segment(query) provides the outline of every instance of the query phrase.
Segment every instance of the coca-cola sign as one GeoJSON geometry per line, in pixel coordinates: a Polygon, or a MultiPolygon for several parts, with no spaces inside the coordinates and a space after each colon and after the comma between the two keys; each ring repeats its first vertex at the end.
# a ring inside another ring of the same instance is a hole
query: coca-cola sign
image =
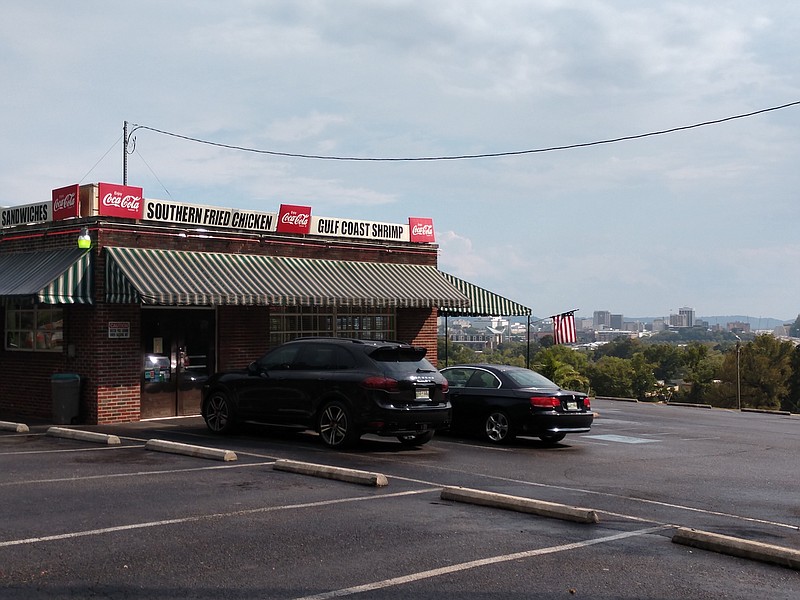
{"type": "Polygon", "coordinates": [[[79,185],[75,184],[61,188],[52,190],[52,212],[53,220],[58,220],[75,217],[79,217],[79,185]]]}
{"type": "Polygon", "coordinates": [[[142,188],[105,183],[98,183],[98,202],[99,214],[103,216],[110,216],[135,219],[141,219],[144,205],[142,188]]]}
{"type": "Polygon", "coordinates": [[[286,233],[309,234],[311,219],[311,207],[292,205],[287,205],[281,204],[277,226],[277,232],[286,233]]]}
{"type": "Polygon", "coordinates": [[[435,243],[435,238],[433,220],[430,218],[409,217],[410,239],[411,242],[426,243],[435,243]]]}

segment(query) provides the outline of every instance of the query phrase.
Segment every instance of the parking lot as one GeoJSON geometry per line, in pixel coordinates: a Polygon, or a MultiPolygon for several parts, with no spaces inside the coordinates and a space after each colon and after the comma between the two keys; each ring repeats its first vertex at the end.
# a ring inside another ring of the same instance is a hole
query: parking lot
{"type": "Polygon", "coordinates": [[[466,437],[439,436],[423,448],[405,449],[392,438],[365,437],[352,452],[327,451],[314,435],[249,427],[232,437],[211,436],[198,417],[76,429],[102,434],[91,440],[48,435],[48,424],[32,424],[29,432],[0,431],[0,488],[3,500],[0,521],[0,586],[4,598],[322,598],[350,596],[392,598],[721,598],[798,598],[800,571],[760,560],[715,552],[673,541],[683,527],[800,553],[800,492],[795,465],[800,442],[800,418],[596,401],[597,418],[591,433],[569,437],[553,449],[530,438],[500,448],[466,437]],[[489,494],[485,504],[451,498],[446,492],[467,489],[489,494]],[[566,517],[566,508],[586,510],[598,518],[581,522],[566,517]],[[313,465],[311,475],[276,467],[313,465]],[[507,495],[530,511],[509,510],[507,495]],[[555,503],[554,514],[543,516],[544,503],[555,503]],[[185,444],[191,448],[154,444],[152,440],[185,444]]]}

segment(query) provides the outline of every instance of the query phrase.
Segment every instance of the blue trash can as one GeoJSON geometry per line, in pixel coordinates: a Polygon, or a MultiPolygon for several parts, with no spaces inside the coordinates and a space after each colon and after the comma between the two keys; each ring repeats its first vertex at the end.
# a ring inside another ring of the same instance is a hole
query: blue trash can
{"type": "Polygon", "coordinates": [[[80,409],[80,375],[71,373],[59,373],[51,375],[52,404],[53,408],[52,420],[54,424],[73,424],[78,421],[80,409]]]}

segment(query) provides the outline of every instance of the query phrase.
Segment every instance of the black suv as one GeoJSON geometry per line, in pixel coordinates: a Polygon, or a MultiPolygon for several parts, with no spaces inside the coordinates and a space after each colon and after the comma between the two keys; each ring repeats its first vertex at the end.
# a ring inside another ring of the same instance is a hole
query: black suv
{"type": "Polygon", "coordinates": [[[425,357],[426,348],[396,342],[335,338],[300,338],[277,347],[241,371],[216,373],[203,386],[202,416],[210,430],[221,433],[229,432],[239,420],[316,430],[325,444],[335,449],[353,446],[364,433],[397,437],[404,445],[421,445],[431,440],[435,430],[449,427],[451,418],[447,381],[425,357]]]}

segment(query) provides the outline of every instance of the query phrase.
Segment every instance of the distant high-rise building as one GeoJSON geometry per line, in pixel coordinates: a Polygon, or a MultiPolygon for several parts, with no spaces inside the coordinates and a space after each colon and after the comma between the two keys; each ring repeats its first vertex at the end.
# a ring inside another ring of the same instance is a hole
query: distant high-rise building
{"type": "Polygon", "coordinates": [[[695,312],[693,308],[687,307],[683,307],[679,309],[679,315],[685,315],[685,327],[693,327],[695,324],[695,312]]]}
{"type": "Polygon", "coordinates": [[[610,328],[616,330],[620,330],[624,329],[623,324],[623,314],[610,314],[610,328]]]}
{"type": "Polygon", "coordinates": [[[596,330],[606,329],[611,327],[611,313],[608,311],[594,311],[593,318],[593,325],[596,330]]]}

